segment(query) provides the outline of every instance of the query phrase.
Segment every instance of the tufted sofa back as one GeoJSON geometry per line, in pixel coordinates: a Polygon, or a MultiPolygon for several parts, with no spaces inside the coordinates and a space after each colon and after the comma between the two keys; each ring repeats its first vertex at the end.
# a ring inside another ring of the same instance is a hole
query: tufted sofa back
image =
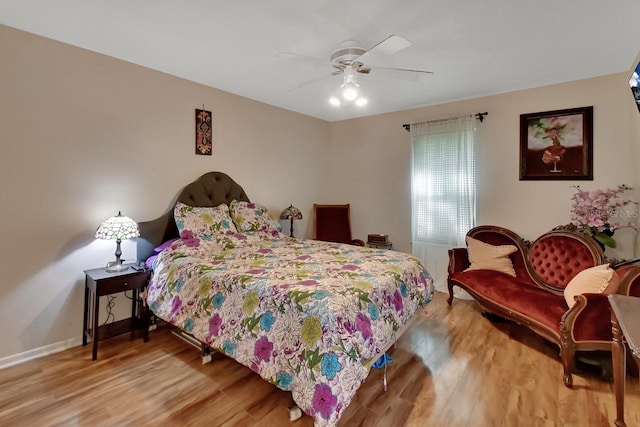
{"type": "Polygon", "coordinates": [[[561,294],[572,278],[582,270],[605,263],[604,253],[594,239],[581,233],[567,230],[556,230],[545,233],[532,242],[523,239],[515,233],[505,228],[489,225],[474,227],[466,235],[494,246],[507,245],[514,245],[519,249],[510,256],[517,278],[526,283],[543,288],[555,294],[561,294]]]}
{"type": "Polygon", "coordinates": [[[541,236],[532,243],[528,251],[528,265],[534,279],[539,285],[556,292],[562,292],[572,278],[582,270],[605,263],[603,251],[592,238],[583,234],[569,231],[551,231],[541,236]]]}

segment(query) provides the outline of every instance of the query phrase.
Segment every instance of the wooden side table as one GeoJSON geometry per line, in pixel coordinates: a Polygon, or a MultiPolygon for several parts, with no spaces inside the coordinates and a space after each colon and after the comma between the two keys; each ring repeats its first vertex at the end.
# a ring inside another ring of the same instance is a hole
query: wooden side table
{"type": "Polygon", "coordinates": [[[628,345],[636,364],[640,366],[640,298],[622,295],[615,294],[607,296],[613,312],[611,316],[613,337],[612,352],[614,375],[614,389],[616,401],[616,417],[614,424],[619,427],[627,426],[624,420],[624,401],[626,370],[626,352],[624,342],[628,345]]]}
{"type": "Polygon", "coordinates": [[[83,271],[86,275],[85,286],[83,332],[83,346],[87,346],[88,338],[92,341],[93,346],[92,353],[92,360],[97,360],[97,350],[99,341],[124,333],[133,331],[137,329],[142,329],[144,334],[144,341],[148,342],[149,320],[148,312],[140,298],[140,293],[146,287],[150,277],[150,270],[142,270],[138,271],[131,268],[120,272],[107,272],[105,268],[101,268],[83,271]],[[99,326],[99,297],[132,290],[132,302],[131,317],[99,326]]]}

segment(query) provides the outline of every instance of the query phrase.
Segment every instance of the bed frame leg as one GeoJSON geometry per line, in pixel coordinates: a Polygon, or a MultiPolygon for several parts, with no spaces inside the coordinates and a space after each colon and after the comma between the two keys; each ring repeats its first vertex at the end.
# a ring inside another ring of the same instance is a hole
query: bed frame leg
{"type": "Polygon", "coordinates": [[[202,364],[207,364],[212,362],[212,356],[215,351],[209,346],[204,343],[197,340],[191,336],[180,331],[171,330],[171,332],[176,336],[191,345],[197,348],[201,348],[201,360],[202,364]]]}
{"type": "Polygon", "coordinates": [[[202,354],[201,352],[202,361],[202,365],[207,364],[211,362],[212,360],[212,356],[213,350],[208,346],[203,343],[201,344],[202,354]]]}
{"type": "MultiPolygon", "coordinates": [[[[383,386],[384,392],[387,392],[388,388],[387,375],[387,363],[385,363],[384,366],[383,382],[383,386]]],[[[385,357],[387,356],[382,356],[385,357]]]]}
{"type": "Polygon", "coordinates": [[[289,419],[290,421],[294,421],[302,417],[302,412],[300,408],[296,405],[292,406],[294,407],[289,408],[289,419]]]}

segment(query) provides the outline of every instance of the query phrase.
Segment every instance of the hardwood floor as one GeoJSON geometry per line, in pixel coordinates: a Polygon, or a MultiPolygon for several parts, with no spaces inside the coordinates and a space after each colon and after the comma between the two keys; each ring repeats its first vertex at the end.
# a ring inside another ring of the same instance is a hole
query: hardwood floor
{"type": "MultiPolygon", "coordinates": [[[[610,426],[616,415],[612,383],[602,380],[593,372],[574,375],[574,389],[564,388],[562,381],[562,369],[557,348],[516,325],[504,322],[493,323],[481,316],[480,310],[474,302],[456,300],[450,309],[443,294],[437,294],[425,313],[421,312],[390,354],[394,360],[388,367],[389,389],[383,393],[382,370],[374,369],[342,416],[339,426],[610,426]]],[[[288,421],[288,408],[292,403],[290,395],[263,381],[249,369],[219,355],[214,356],[213,364],[201,365],[199,351],[170,333],[167,327],[159,327],[145,344],[140,337],[121,336],[100,343],[97,361],[91,362],[91,346],[75,348],[0,371],[0,426],[201,426],[313,426],[312,418],[306,416],[292,423],[288,421]]],[[[640,426],[640,389],[637,378],[627,377],[626,420],[629,426],[640,426]]]]}

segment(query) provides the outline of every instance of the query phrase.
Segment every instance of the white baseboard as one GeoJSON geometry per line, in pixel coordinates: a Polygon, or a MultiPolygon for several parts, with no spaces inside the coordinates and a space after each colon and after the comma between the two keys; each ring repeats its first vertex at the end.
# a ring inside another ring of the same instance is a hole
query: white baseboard
{"type": "Polygon", "coordinates": [[[2,358],[0,358],[0,369],[6,368],[34,359],[55,353],[74,347],[78,346],[82,344],[82,337],[76,337],[34,349],[24,352],[2,358]]]}

